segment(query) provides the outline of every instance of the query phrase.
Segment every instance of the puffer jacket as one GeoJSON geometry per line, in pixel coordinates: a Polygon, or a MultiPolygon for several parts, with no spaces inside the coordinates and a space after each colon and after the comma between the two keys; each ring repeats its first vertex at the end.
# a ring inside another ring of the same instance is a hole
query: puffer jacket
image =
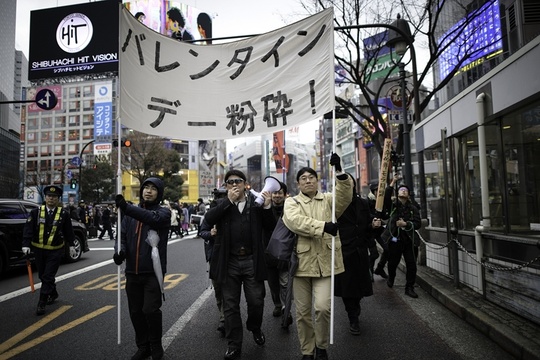
{"type": "MultiPolygon", "coordinates": [[[[295,276],[300,277],[326,277],[331,276],[332,244],[332,236],[324,231],[325,222],[332,222],[332,193],[324,193],[318,192],[312,199],[302,193],[294,197],[299,202],[295,202],[292,198],[286,199],[284,208],[283,221],[288,228],[299,236],[296,248],[299,263],[295,276]]],[[[352,200],[352,187],[348,177],[344,180],[336,179],[336,188],[335,192],[336,200],[336,218],[340,217],[352,200]]],[[[344,271],[343,259],[341,249],[341,242],[338,234],[335,238],[335,256],[334,273],[338,274],[344,271]]]]}
{"type": "Polygon", "coordinates": [[[142,190],[147,183],[151,183],[158,188],[158,195],[157,200],[151,203],[146,203],[143,201],[137,206],[128,204],[125,210],[122,214],[121,235],[121,248],[124,252],[126,256],[126,273],[137,274],[154,273],[153,263],[151,256],[152,248],[146,241],[149,230],[154,230],[158,233],[160,240],[158,244],[158,248],[163,274],[166,274],[167,258],[167,248],[168,234],[171,221],[171,211],[166,207],[161,206],[160,203],[163,197],[164,188],[164,184],[159,178],[150,178],[145,180],[141,187],[141,200],[142,198],[142,190]]]}

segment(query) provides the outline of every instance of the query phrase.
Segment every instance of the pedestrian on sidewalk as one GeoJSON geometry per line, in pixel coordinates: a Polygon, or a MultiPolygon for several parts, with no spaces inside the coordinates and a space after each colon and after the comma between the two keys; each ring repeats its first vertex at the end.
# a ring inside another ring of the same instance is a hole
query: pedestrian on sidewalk
{"type": "Polygon", "coordinates": [[[342,298],[349,321],[349,330],[352,335],[360,335],[359,318],[361,311],[361,298],[373,296],[373,291],[370,270],[370,259],[368,253],[368,244],[373,230],[381,227],[381,219],[377,218],[371,213],[369,204],[367,199],[361,198],[356,191],[356,182],[354,178],[351,174],[347,173],[353,188],[352,202],[338,219],[339,233],[345,271],[336,276],[334,295],[342,298]]]}
{"type": "Polygon", "coordinates": [[[59,296],[56,287],[55,278],[63,256],[65,252],[65,240],[70,244],[70,251],[75,251],[74,246],[75,235],[72,226],[70,213],[61,207],[60,200],[63,192],[61,187],[53,185],[46,187],[44,191],[45,197],[45,203],[38,208],[32,210],[23,230],[22,251],[27,257],[29,255],[32,247],[39,278],[41,281],[40,295],[36,311],[36,315],[43,315],[46,310],[46,305],[52,305],[59,296]]]}
{"type": "MultiPolygon", "coordinates": [[[[298,265],[293,282],[294,303],[296,308],[296,320],[299,341],[303,359],[313,359],[324,360],[328,359],[327,350],[329,345],[331,302],[332,293],[331,288],[331,270],[333,265],[336,276],[344,271],[343,261],[337,223],[332,222],[332,194],[319,192],[317,172],[313,168],[305,167],[298,171],[296,178],[300,192],[295,198],[288,198],[285,202],[283,221],[287,228],[298,235],[296,254],[298,258],[298,265]],[[335,263],[332,265],[332,240],[335,236],[335,263]]],[[[335,167],[337,175],[335,193],[335,218],[340,217],[352,200],[352,186],[347,175],[342,172],[339,155],[333,153],[330,159],[330,164],[335,167]]]]}
{"type": "Polygon", "coordinates": [[[119,194],[115,199],[116,206],[121,210],[121,235],[115,244],[115,253],[113,257],[116,264],[120,266],[125,259],[126,291],[130,318],[135,331],[135,341],[138,349],[131,359],[136,360],[142,360],[151,356],[153,360],[163,359],[164,353],[162,342],[162,289],[154,269],[152,257],[152,248],[147,239],[150,233],[156,232],[159,237],[158,249],[162,272],[165,276],[167,264],[167,244],[171,213],[169,209],[160,205],[163,198],[164,184],[160,178],[151,177],[144,181],[140,188],[140,202],[138,206],[127,203],[123,196],[119,194]]]}
{"type": "Polygon", "coordinates": [[[383,240],[387,241],[388,245],[388,276],[387,283],[388,287],[392,288],[394,284],[397,267],[403,255],[405,261],[406,271],[406,277],[405,294],[413,298],[419,297],[414,290],[417,269],[416,262],[416,249],[419,245],[419,239],[415,231],[421,228],[421,220],[418,207],[409,198],[410,190],[407,185],[399,185],[397,188],[397,194],[396,199],[392,202],[392,196],[395,184],[398,178],[394,176],[394,179],[385,191],[385,207],[388,211],[389,217],[385,231],[382,236],[383,240]]]}
{"type": "Polygon", "coordinates": [[[112,229],[111,216],[111,209],[112,205],[107,205],[107,206],[103,211],[101,218],[103,227],[99,236],[99,239],[103,239],[104,236],[106,232],[107,232],[109,236],[109,240],[114,240],[114,234],[112,229]]]}
{"type": "Polygon", "coordinates": [[[210,277],[220,283],[222,289],[226,336],[228,346],[223,359],[230,360],[241,357],[243,338],[243,330],[240,306],[242,287],[247,303],[247,315],[246,326],[247,330],[252,332],[255,343],[261,346],[265,343],[265,336],[261,329],[264,308],[265,284],[267,273],[264,258],[264,249],[262,241],[262,229],[272,229],[276,224],[270,207],[271,195],[267,191],[261,192],[264,199],[263,207],[255,203],[255,196],[246,190],[246,177],[243,172],[234,169],[227,172],[224,177],[227,188],[227,197],[217,201],[217,205],[208,210],[204,218],[210,228],[216,226],[216,235],[210,263],[210,277]]]}

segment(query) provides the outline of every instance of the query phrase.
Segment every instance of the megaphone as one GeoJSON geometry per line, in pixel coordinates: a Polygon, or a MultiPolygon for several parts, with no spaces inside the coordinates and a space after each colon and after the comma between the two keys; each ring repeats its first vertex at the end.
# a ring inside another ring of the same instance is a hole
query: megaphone
{"type": "Polygon", "coordinates": [[[257,205],[262,206],[264,203],[264,199],[261,193],[267,191],[271,193],[277,191],[281,190],[281,185],[280,181],[275,178],[271,176],[267,176],[264,181],[264,186],[260,194],[251,188],[250,192],[256,197],[255,202],[257,205]]]}

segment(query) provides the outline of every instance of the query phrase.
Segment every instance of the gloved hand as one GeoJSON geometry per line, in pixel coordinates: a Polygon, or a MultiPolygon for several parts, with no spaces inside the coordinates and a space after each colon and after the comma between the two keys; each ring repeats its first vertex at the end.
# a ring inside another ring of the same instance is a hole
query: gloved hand
{"type": "Polygon", "coordinates": [[[342,170],[341,164],[340,163],[340,159],[339,155],[336,154],[338,153],[332,153],[331,157],[330,158],[330,165],[335,166],[335,170],[338,172],[341,172],[342,170]]]}
{"type": "Polygon", "coordinates": [[[31,249],[28,247],[22,247],[22,251],[25,256],[30,254],[31,249]]]}
{"type": "Polygon", "coordinates": [[[115,196],[115,203],[117,207],[123,211],[125,211],[126,207],[127,207],[127,203],[124,198],[123,195],[119,194],[115,196]]]}
{"type": "Polygon", "coordinates": [[[326,222],[324,226],[324,232],[334,236],[336,236],[338,232],[338,227],[337,223],[330,222],[326,222]]]}
{"type": "Polygon", "coordinates": [[[120,253],[114,253],[113,258],[114,262],[118,265],[121,265],[125,259],[125,253],[122,251],[118,252],[120,253]]]}
{"type": "Polygon", "coordinates": [[[69,248],[70,254],[71,257],[75,257],[76,255],[76,250],[74,246],[70,246],[69,248]]]}

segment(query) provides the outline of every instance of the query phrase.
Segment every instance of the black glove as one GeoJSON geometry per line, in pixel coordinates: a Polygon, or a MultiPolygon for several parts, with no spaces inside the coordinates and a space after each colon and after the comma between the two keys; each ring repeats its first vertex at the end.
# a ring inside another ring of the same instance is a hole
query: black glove
{"type": "Polygon", "coordinates": [[[330,165],[335,166],[335,170],[338,172],[342,172],[342,168],[340,162],[340,156],[333,152],[330,158],[330,165]]]}
{"type": "Polygon", "coordinates": [[[115,198],[115,203],[117,207],[123,211],[125,211],[126,207],[127,207],[127,203],[124,198],[123,195],[118,194],[115,198]]]}
{"type": "Polygon", "coordinates": [[[122,251],[118,252],[120,253],[114,253],[113,258],[114,261],[117,265],[121,265],[125,259],[125,253],[122,251]]]}
{"type": "Polygon", "coordinates": [[[324,226],[324,232],[334,236],[336,236],[338,232],[338,227],[337,223],[330,222],[326,222],[324,226]]]}

